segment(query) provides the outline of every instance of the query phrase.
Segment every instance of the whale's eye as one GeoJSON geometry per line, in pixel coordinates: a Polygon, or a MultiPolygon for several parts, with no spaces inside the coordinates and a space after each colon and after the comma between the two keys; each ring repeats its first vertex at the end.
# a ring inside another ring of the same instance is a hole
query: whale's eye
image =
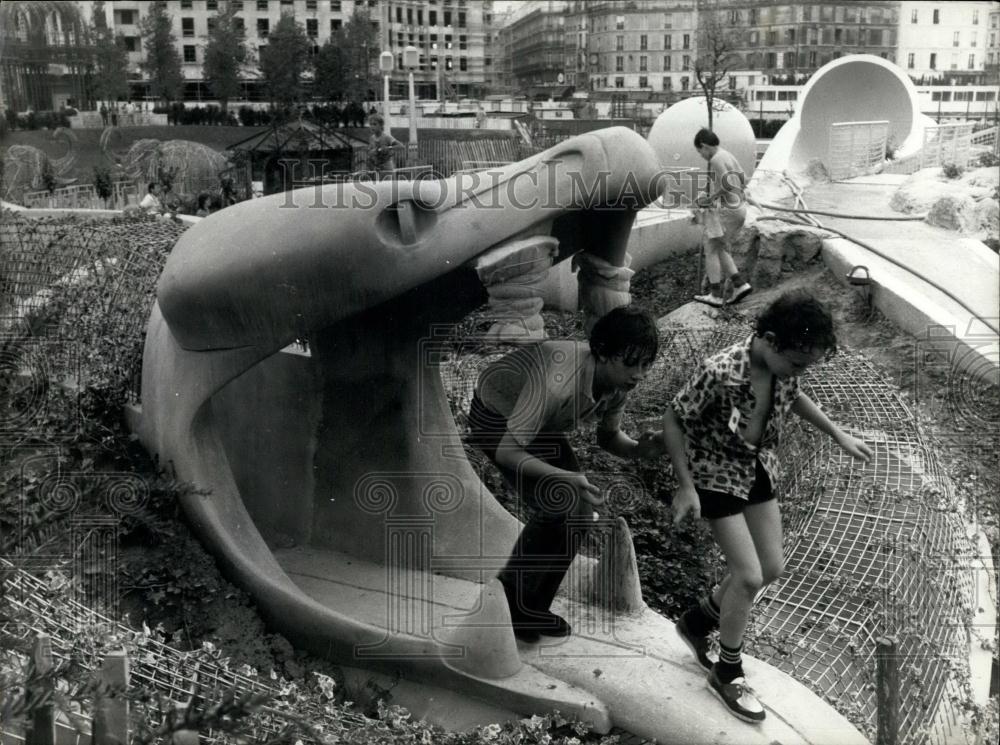
{"type": "Polygon", "coordinates": [[[419,202],[411,199],[403,199],[385,208],[376,221],[376,230],[380,238],[387,243],[396,243],[404,245],[412,245],[420,242],[425,234],[433,228],[437,220],[437,216],[435,212],[419,202]]]}

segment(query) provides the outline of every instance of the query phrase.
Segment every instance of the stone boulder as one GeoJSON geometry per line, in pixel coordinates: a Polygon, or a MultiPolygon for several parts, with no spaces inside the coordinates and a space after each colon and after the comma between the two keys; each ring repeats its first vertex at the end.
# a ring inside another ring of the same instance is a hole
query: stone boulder
{"type": "Polygon", "coordinates": [[[928,168],[916,172],[894,192],[889,204],[895,211],[911,214],[927,213],[926,221],[930,224],[971,235],[983,239],[997,235],[997,186],[1000,181],[1000,173],[994,168],[980,168],[972,170],[955,179],[948,179],[941,168],[928,168]]]}
{"type": "Polygon", "coordinates": [[[752,208],[748,212],[747,223],[733,242],[732,254],[737,264],[756,288],[770,287],[780,282],[783,274],[802,270],[820,259],[823,239],[834,236],[830,232],[809,226],[773,219],[768,219],[752,208]]]}

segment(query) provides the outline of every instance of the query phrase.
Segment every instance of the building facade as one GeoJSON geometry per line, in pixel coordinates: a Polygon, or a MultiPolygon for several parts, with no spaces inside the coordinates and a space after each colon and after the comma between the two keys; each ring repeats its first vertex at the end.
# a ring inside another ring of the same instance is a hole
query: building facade
{"type": "MultiPolygon", "coordinates": [[[[292,14],[311,41],[315,52],[361,8],[369,14],[375,31],[375,47],[368,52],[370,63],[367,87],[370,99],[382,98],[382,77],[377,65],[380,52],[390,50],[395,62],[390,81],[394,97],[407,95],[408,71],[403,64],[403,48],[411,45],[419,49],[419,63],[413,74],[419,96],[436,99],[443,91],[451,95],[479,95],[483,90],[494,59],[486,53],[486,35],[492,35],[492,0],[166,0],[166,5],[183,65],[186,101],[209,100],[210,92],[203,82],[202,67],[210,28],[216,15],[228,4],[234,7],[237,26],[242,27],[249,47],[257,59],[267,42],[268,35],[284,14],[292,14]]],[[[140,26],[151,4],[142,0],[116,0],[105,5],[109,26],[124,37],[131,70],[141,77],[134,86],[141,98],[143,87],[139,65],[144,56],[140,26]]],[[[257,102],[266,99],[255,69],[250,71],[243,83],[245,99],[257,102]]],[[[91,15],[93,2],[80,3],[89,7],[91,15]]]]}
{"type": "Polygon", "coordinates": [[[996,2],[915,2],[908,0],[900,3],[899,43],[897,63],[918,83],[945,82],[979,82],[984,78],[989,57],[989,27],[991,13],[997,10],[996,2]]]}
{"type": "Polygon", "coordinates": [[[989,13],[987,33],[986,60],[985,72],[990,80],[997,81],[1000,70],[1000,4],[994,4],[989,13]]]}

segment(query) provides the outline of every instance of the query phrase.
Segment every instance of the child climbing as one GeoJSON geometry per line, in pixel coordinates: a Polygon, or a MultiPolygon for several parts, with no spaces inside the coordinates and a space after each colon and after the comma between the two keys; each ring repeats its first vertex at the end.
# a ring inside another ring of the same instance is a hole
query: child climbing
{"type": "Polygon", "coordinates": [[[743,226],[746,216],[746,207],[744,195],[745,174],[737,159],[729,152],[721,147],[718,136],[704,127],[695,134],[694,146],[708,163],[709,181],[707,193],[697,197],[696,204],[702,208],[703,237],[706,273],[709,281],[709,293],[695,296],[694,300],[716,307],[738,302],[753,290],[737,268],[730,254],[732,240],[743,226]],[[724,296],[724,282],[727,278],[730,282],[731,292],[728,298],[724,296]]]}
{"type": "Polygon", "coordinates": [[[587,344],[570,340],[551,340],[523,347],[488,366],[480,375],[470,409],[470,443],[489,457],[518,495],[535,508],[514,545],[511,556],[499,576],[506,592],[515,636],[526,642],[538,641],[540,635],[569,636],[572,627],[548,609],[578,549],[579,540],[593,520],[594,508],[604,503],[599,489],[588,480],[566,435],[587,422],[597,421],[597,444],[621,458],[655,458],[663,455],[662,441],[650,431],[634,441],[619,429],[628,395],[646,375],[659,349],[656,324],[648,314],[633,307],[618,307],[595,322],[587,344]]]}
{"type": "Polygon", "coordinates": [[[727,562],[728,574],[713,592],[683,614],[676,624],[677,632],[708,671],[709,686],[737,718],[756,723],[765,719],[764,709],[747,686],[741,658],[744,632],[755,596],[762,587],[778,579],[783,571],[781,516],[775,492],[780,467],[776,448],[790,411],[829,436],[847,453],[866,462],[873,455],[869,446],[842,431],[800,390],[798,376],[809,367],[835,351],[836,342],[832,317],[826,307],[806,292],[794,291],[780,296],[757,318],[755,330],[747,339],[707,358],[665,411],[663,436],[679,483],[672,502],[677,524],[689,513],[708,519],[714,537],[727,562]],[[717,661],[710,659],[708,634],[719,628],[721,652],[717,661]]]}

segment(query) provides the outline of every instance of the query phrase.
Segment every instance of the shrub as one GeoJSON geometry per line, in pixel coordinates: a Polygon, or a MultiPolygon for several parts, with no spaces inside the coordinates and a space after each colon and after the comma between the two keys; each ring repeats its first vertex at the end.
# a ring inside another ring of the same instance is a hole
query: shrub
{"type": "Polygon", "coordinates": [[[946,162],[942,164],[942,173],[947,179],[952,180],[958,179],[964,172],[964,168],[962,165],[952,162],[946,162]]]}
{"type": "Polygon", "coordinates": [[[113,193],[112,178],[111,173],[109,168],[105,166],[93,166],[94,180],[93,182],[95,191],[100,198],[107,204],[113,193]]]}
{"type": "Polygon", "coordinates": [[[1000,166],[1000,155],[994,152],[988,151],[981,153],[976,163],[977,167],[995,167],[1000,166]]]}

